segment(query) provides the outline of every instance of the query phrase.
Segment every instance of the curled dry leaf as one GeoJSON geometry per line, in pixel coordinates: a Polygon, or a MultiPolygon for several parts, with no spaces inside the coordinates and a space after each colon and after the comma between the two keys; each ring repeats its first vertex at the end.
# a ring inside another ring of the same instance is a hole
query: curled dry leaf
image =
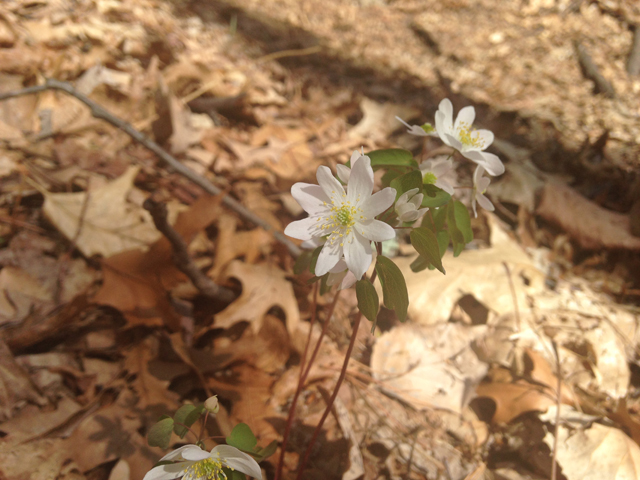
{"type": "Polygon", "coordinates": [[[469,346],[469,337],[474,337],[482,333],[486,327],[467,327],[459,324],[447,323],[433,326],[421,326],[405,324],[386,332],[378,339],[373,348],[371,366],[375,378],[381,382],[385,390],[418,408],[433,407],[443,408],[460,413],[469,400],[473,387],[485,376],[487,369],[486,364],[480,362],[469,346]]]}
{"type": "Polygon", "coordinates": [[[640,250],[640,238],[633,236],[631,232],[629,215],[606,210],[595,203],[585,198],[568,186],[553,182],[548,182],[544,188],[540,204],[536,210],[537,214],[562,228],[584,249],[624,249],[636,251],[640,250]],[[562,204],[562,208],[557,207],[562,204]]]}
{"type": "MultiPolygon", "coordinates": [[[[179,319],[167,297],[167,292],[185,277],[172,262],[173,250],[168,240],[163,237],[153,244],[146,252],[135,250],[123,252],[103,261],[104,283],[94,298],[95,303],[113,306],[121,311],[131,323],[154,324],[164,324],[176,332],[180,329],[179,319]]],[[[189,244],[196,234],[207,226],[218,216],[220,197],[203,196],[191,206],[189,210],[178,215],[174,228],[189,244]]]]}
{"type": "Polygon", "coordinates": [[[562,470],[562,474],[569,480],[634,480],[640,477],[640,447],[621,430],[596,423],[585,429],[580,426],[565,422],[559,426],[557,440],[550,431],[544,436],[544,442],[552,449],[557,442],[557,460],[562,470]]]}
{"type": "Polygon", "coordinates": [[[43,192],[45,197],[43,212],[49,221],[70,241],[75,240],[77,248],[87,257],[97,254],[108,257],[127,250],[145,247],[160,237],[148,213],[142,208],[127,201],[127,195],[133,186],[133,182],[139,169],[131,166],[122,176],[103,186],[85,192],[69,193],[55,193],[43,192]]]}
{"type": "Polygon", "coordinates": [[[291,336],[296,330],[300,321],[300,314],[296,298],[291,285],[287,280],[283,271],[274,266],[265,264],[259,265],[251,265],[238,261],[232,261],[225,273],[227,278],[232,277],[237,278],[242,284],[242,294],[227,308],[215,316],[214,326],[226,329],[240,321],[249,321],[255,333],[261,331],[265,315],[272,307],[279,306],[285,313],[287,330],[291,336]]]}

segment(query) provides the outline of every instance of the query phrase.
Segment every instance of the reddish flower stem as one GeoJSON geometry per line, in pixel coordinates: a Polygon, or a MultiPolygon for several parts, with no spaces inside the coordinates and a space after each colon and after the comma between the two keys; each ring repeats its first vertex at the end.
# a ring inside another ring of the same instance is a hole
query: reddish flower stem
{"type": "Polygon", "coordinates": [[[314,362],[324,336],[338,300],[341,291],[337,291],[335,296],[330,306],[319,338],[305,370],[305,363],[307,354],[316,317],[317,305],[318,283],[315,284],[312,314],[307,341],[303,353],[300,364],[300,374],[298,383],[288,415],[282,442],[280,456],[274,480],[280,480],[284,464],[284,457],[295,413],[297,402],[307,377],[314,362]]]}
{"type": "MultiPolygon", "coordinates": [[[[353,350],[362,317],[362,312],[359,311],[354,322],[351,338],[345,357],[338,380],[335,386],[326,408],[316,428],[299,467],[296,480],[301,480],[304,469],[309,458],[313,447],[321,430],[323,425],[331,410],[346,375],[347,369],[353,350]]],[[[377,272],[373,272],[370,282],[374,283],[377,272]]],[[[381,250],[381,245],[377,244],[378,250],[381,250]]]]}

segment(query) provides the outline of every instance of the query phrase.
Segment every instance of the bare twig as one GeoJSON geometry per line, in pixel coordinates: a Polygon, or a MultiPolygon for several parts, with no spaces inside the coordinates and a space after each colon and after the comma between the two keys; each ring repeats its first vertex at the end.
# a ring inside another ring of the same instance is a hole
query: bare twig
{"type": "Polygon", "coordinates": [[[173,247],[174,255],[174,260],[177,268],[187,275],[194,285],[200,292],[209,297],[228,304],[235,300],[236,296],[233,291],[215,284],[210,278],[200,271],[191,258],[188,252],[186,243],[177,231],[168,223],[167,216],[167,209],[166,204],[155,201],[149,198],[144,202],[143,207],[150,212],[156,228],[166,237],[173,247]]]}
{"type": "Polygon", "coordinates": [[[633,28],[633,40],[632,45],[627,62],[626,69],[629,75],[640,75],[640,25],[635,25],[633,28]]]}
{"type": "Polygon", "coordinates": [[[584,46],[577,41],[574,44],[574,45],[579,63],[584,76],[588,79],[594,82],[594,89],[595,93],[601,93],[610,98],[615,98],[615,91],[613,87],[602,75],[584,46]]]}
{"type": "MultiPolygon", "coordinates": [[[[92,116],[98,119],[104,120],[127,134],[136,141],[155,153],[164,163],[172,168],[178,173],[199,186],[208,193],[214,195],[219,195],[223,192],[208,180],[181,163],[156,143],[134,128],[128,123],[110,113],[103,107],[75,89],[72,84],[54,79],[47,79],[44,84],[8,92],[0,93],[0,101],[21,96],[40,93],[49,90],[59,90],[77,99],[90,108],[92,116]]],[[[297,257],[301,254],[300,248],[292,242],[283,234],[275,230],[269,223],[246,208],[239,202],[228,196],[223,196],[222,203],[245,219],[267,230],[288,249],[292,256],[297,257]]]]}
{"type": "Polygon", "coordinates": [[[554,441],[552,457],[551,476],[551,480],[556,480],[557,458],[557,451],[559,430],[560,418],[561,392],[562,380],[559,352],[555,339],[551,338],[553,349],[555,354],[557,371],[556,370],[557,380],[556,403],[557,408],[555,422],[554,441]]]}

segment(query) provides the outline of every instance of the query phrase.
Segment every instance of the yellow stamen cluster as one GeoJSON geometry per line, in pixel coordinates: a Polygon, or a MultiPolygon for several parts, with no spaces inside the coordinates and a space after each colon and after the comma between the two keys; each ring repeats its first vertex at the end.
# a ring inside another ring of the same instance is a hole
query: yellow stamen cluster
{"type": "Polygon", "coordinates": [[[216,480],[227,479],[226,474],[222,471],[222,467],[225,466],[222,459],[207,458],[193,464],[186,469],[182,480],[216,480]]]}
{"type": "MultiPolygon", "coordinates": [[[[366,220],[361,209],[353,205],[347,200],[339,200],[332,196],[332,204],[329,209],[329,216],[318,218],[318,221],[322,221],[326,222],[320,227],[324,230],[329,230],[329,234],[328,241],[333,245],[336,241],[340,241],[340,246],[344,246],[343,239],[345,236],[349,236],[357,220],[366,220]]],[[[359,204],[359,197],[355,203],[359,204]]],[[[329,206],[325,201],[325,206],[329,206]]]]}
{"type": "Polygon", "coordinates": [[[460,141],[463,145],[480,149],[484,149],[484,140],[479,136],[479,132],[472,128],[472,126],[466,123],[462,122],[458,129],[458,136],[460,141]]]}

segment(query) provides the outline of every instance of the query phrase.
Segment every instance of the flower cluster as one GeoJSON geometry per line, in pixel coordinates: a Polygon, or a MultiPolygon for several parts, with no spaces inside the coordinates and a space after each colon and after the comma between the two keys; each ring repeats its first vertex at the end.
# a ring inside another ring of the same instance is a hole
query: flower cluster
{"type": "Polygon", "coordinates": [[[466,211],[464,206],[451,198],[454,193],[454,163],[451,156],[456,152],[477,165],[473,178],[471,205],[474,215],[477,216],[477,205],[491,211],[495,208],[485,194],[491,180],[483,175],[499,176],[506,170],[499,158],[485,150],[493,143],[494,135],[490,130],[474,129],[475,109],[469,106],[462,109],[454,119],[452,101],[443,99],[435,115],[435,127],[429,124],[411,125],[396,116],[412,135],[438,137],[446,145],[453,148],[450,157],[436,157],[417,164],[409,152],[398,149],[372,152],[365,156],[363,149],[354,151],[347,165],[338,165],[335,178],[328,166],[320,166],[317,172],[318,185],[297,182],[291,189],[292,195],[308,214],[307,218],[293,222],[286,227],[285,234],[304,241],[303,247],[315,248],[315,277],[326,276],[326,285],[346,289],[362,278],[374,259],[375,244],[393,239],[396,229],[412,228],[429,211],[429,233],[423,229],[412,237],[412,243],[423,258],[420,268],[430,266],[444,272],[440,260],[444,240],[453,244],[454,254],[458,254],[473,237],[468,219],[464,220],[461,208],[466,211]],[[382,177],[383,188],[374,194],[374,168],[388,170],[382,177]]]}

